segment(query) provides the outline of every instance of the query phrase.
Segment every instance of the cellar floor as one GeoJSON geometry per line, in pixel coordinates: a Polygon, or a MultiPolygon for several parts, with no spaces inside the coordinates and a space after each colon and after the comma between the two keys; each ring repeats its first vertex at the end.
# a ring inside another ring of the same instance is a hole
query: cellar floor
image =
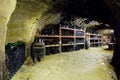
{"type": "Polygon", "coordinates": [[[36,63],[38,64],[25,63],[14,76],[12,79],[13,80],[117,80],[114,72],[112,67],[111,67],[109,63],[112,56],[113,51],[107,50],[103,50],[107,47],[103,46],[105,47],[91,48],[87,50],[83,50],[68,52],[60,53],[58,54],[45,56],[41,61],[41,62],[36,63]]]}

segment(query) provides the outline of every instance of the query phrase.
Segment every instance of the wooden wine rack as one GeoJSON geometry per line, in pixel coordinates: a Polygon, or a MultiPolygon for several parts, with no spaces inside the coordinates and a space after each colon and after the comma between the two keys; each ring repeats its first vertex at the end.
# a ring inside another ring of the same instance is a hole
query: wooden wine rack
{"type": "MultiPolygon", "coordinates": [[[[54,35],[46,34],[48,35],[44,34],[46,35],[41,34],[43,35],[39,34],[41,35],[35,37],[39,38],[40,37],[41,38],[42,37],[44,42],[45,39],[57,39],[58,41],[58,43],[56,44],[45,45],[46,51],[48,51],[46,50],[53,48],[57,48],[59,52],[63,52],[77,50],[83,49],[85,45],[84,46],[85,40],[85,30],[81,29],[70,28],[67,26],[68,27],[64,26],[64,27],[61,25],[60,24],[58,29],[59,30],[57,30],[59,34],[58,35],[54,35]],[[61,34],[64,32],[62,31],[71,32],[74,34],[70,35],[65,35],[61,34]],[[63,43],[63,40],[67,40],[68,38],[68,42],[69,43],[63,43]],[[80,36],[76,34],[78,33],[78,32],[83,34],[81,35],[80,36]],[[69,42],[70,41],[71,39],[71,42],[69,42]]],[[[46,54],[49,54],[53,52],[48,53],[46,52],[46,54]]]]}

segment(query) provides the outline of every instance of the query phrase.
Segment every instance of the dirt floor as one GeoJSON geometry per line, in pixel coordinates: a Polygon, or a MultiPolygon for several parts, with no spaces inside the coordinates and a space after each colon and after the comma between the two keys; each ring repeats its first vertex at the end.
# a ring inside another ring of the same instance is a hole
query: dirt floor
{"type": "Polygon", "coordinates": [[[15,75],[12,79],[13,80],[117,80],[114,72],[112,67],[111,67],[109,63],[111,58],[112,58],[113,51],[105,50],[104,51],[105,47],[101,47],[97,48],[91,48],[87,50],[83,50],[68,52],[60,53],[58,54],[45,56],[41,61],[36,64],[30,64],[28,65],[24,64],[21,68],[15,75]]]}

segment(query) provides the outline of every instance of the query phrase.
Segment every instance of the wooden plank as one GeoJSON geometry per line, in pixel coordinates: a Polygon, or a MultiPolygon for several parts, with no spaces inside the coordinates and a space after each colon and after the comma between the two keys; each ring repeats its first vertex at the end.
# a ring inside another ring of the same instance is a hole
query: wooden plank
{"type": "Polygon", "coordinates": [[[85,36],[75,36],[75,38],[85,38],[85,36]]]}
{"type": "Polygon", "coordinates": [[[31,48],[40,49],[45,47],[33,47],[31,48]]]}
{"type": "Polygon", "coordinates": [[[74,46],[74,44],[62,44],[62,46],[74,46]]]}
{"type": "Polygon", "coordinates": [[[45,47],[59,47],[61,45],[57,44],[55,45],[45,45],[45,47]]]}
{"type": "Polygon", "coordinates": [[[76,31],[85,32],[84,30],[75,29],[76,31]]]}
{"type": "Polygon", "coordinates": [[[41,36],[35,36],[39,38],[39,37],[48,38],[58,38],[60,36],[54,35],[39,35],[41,36]]]}
{"type": "Polygon", "coordinates": [[[61,29],[68,30],[74,31],[75,29],[68,28],[62,27],[61,28],[61,29]]]}
{"type": "Polygon", "coordinates": [[[54,36],[52,35],[45,35],[40,37],[52,37],[50,38],[55,37],[60,37],[55,35],[54,36]]]}
{"type": "Polygon", "coordinates": [[[90,38],[90,40],[98,40],[98,38],[90,38]]]}
{"type": "Polygon", "coordinates": [[[76,45],[84,45],[84,43],[76,43],[76,45]]]}
{"type": "Polygon", "coordinates": [[[74,38],[74,36],[60,36],[63,38],[74,38]]]}

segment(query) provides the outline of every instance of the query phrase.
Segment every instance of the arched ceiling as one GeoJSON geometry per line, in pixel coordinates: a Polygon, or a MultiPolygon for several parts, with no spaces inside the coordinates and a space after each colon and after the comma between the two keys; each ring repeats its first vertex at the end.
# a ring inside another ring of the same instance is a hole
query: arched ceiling
{"type": "MultiPolygon", "coordinates": [[[[112,13],[109,7],[105,4],[103,0],[76,0],[72,1],[68,4],[64,7],[66,7],[64,11],[68,13],[69,13],[82,17],[88,17],[94,20],[95,20],[106,23],[110,22],[110,21],[112,14],[112,13]]],[[[69,0],[68,1],[69,3],[69,0]]]]}
{"type": "Polygon", "coordinates": [[[51,23],[55,23],[55,21],[59,19],[59,15],[62,13],[67,13],[67,14],[76,16],[86,18],[90,18],[91,20],[95,20],[106,24],[106,23],[110,24],[113,20],[114,22],[113,16],[118,17],[119,12],[119,2],[115,0],[17,0],[17,3],[16,8],[14,12],[11,17],[10,22],[9,20],[8,27],[7,42],[13,42],[18,40],[22,40],[26,42],[29,42],[33,36],[35,31],[36,26],[41,28],[51,23]],[[38,21],[40,21],[39,25],[37,25],[38,21]],[[118,13],[115,12],[117,12],[118,10],[118,13]],[[117,6],[114,6],[115,5],[117,6]],[[116,15],[118,16],[115,16],[116,15]],[[44,25],[41,25],[42,24],[44,25]]]}
{"type": "Polygon", "coordinates": [[[52,8],[50,4],[47,4],[50,2],[45,2],[41,0],[17,0],[16,8],[12,15],[11,14],[11,18],[8,24],[7,40],[6,43],[11,42],[15,42],[19,40],[29,43],[34,36],[35,33],[35,29],[38,27],[42,28],[44,25],[42,24],[48,24],[52,22],[55,23],[54,21],[56,20],[55,17],[59,17],[58,16],[57,12],[56,14],[51,13],[50,10],[52,8]],[[37,25],[38,20],[39,21],[41,22],[40,25],[37,25]]]}
{"type": "Polygon", "coordinates": [[[54,2],[53,7],[56,8],[57,11],[67,12],[65,13],[76,15],[80,17],[85,17],[89,18],[88,17],[94,20],[100,21],[101,22],[111,24],[109,23],[113,22],[114,18],[119,19],[120,15],[120,0],[53,0],[54,2]]]}

